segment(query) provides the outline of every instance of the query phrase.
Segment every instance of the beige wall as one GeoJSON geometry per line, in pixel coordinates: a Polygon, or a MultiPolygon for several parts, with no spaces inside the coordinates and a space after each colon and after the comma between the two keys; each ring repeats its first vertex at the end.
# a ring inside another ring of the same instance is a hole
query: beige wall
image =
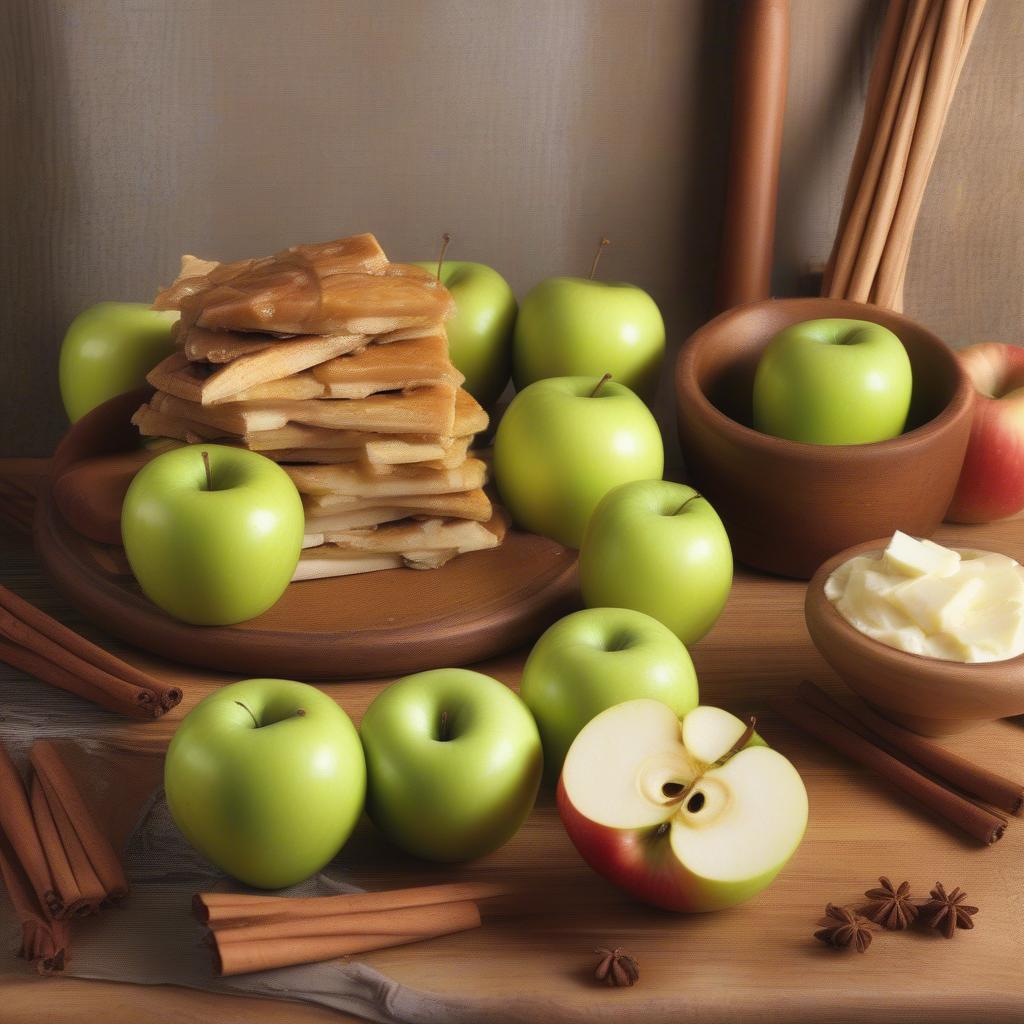
{"type": "MultiPolygon", "coordinates": [[[[707,314],[716,254],[728,120],[728,78],[734,3],[718,0],[293,0],[286,4],[264,0],[6,0],[0,6],[0,308],[4,329],[0,362],[0,454],[46,453],[64,426],[54,371],[62,331],[78,308],[103,298],[145,298],[170,277],[183,250],[229,258],[358,230],[374,230],[393,258],[429,257],[442,230],[454,234],[452,256],[483,260],[503,271],[520,294],[544,275],[585,271],[595,240],[603,233],[614,239],[603,273],[642,284],[660,301],[676,343],[707,314]]],[[[907,291],[908,309],[955,340],[1019,335],[1024,296],[1019,269],[1024,260],[1024,214],[1018,209],[1024,130],[1024,12],[1019,0],[989,0],[925,203],[907,291]]],[[[793,0],[794,40],[780,210],[776,289],[790,291],[798,271],[827,254],[853,144],[881,4],[873,0],[793,0]]]]}

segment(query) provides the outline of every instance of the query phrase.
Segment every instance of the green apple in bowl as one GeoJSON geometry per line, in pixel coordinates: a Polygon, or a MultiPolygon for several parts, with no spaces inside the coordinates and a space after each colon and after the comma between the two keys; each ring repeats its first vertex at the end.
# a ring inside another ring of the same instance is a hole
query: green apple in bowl
{"type": "Polygon", "coordinates": [[[698,706],[679,720],[672,708],[655,700],[637,699],[602,712],[583,728],[568,752],[556,795],[561,818],[574,845],[594,870],[644,903],[680,912],[703,912],[723,909],[744,902],[767,887],[796,851],[805,831],[808,814],[807,794],[798,772],[784,756],[766,746],[749,725],[718,707],[698,706]]]}
{"type": "Polygon", "coordinates": [[[179,316],[178,311],[156,311],[144,303],[112,302],[100,302],[81,312],[68,327],[61,349],[59,363],[59,385],[64,406],[70,420],[74,422],[110,398],[143,386],[148,372],[176,349],[170,331],[179,316]]]}
{"type": "Polygon", "coordinates": [[[611,706],[642,697],[663,701],[680,718],[698,705],[698,680],[686,647],[667,627],[648,615],[627,608],[605,607],[574,612],[552,625],[535,644],[523,669],[520,693],[538,723],[543,745],[546,776],[553,782],[557,781],[566,753],[582,728],[597,715],[611,706]]]}
{"type": "Polygon", "coordinates": [[[631,480],[661,479],[664,467],[664,450],[659,426],[644,403],[626,385],[599,377],[558,377],[538,381],[517,394],[501,419],[495,438],[493,466],[495,479],[504,504],[520,527],[578,548],[591,513],[609,490],[631,480]]]}
{"type": "Polygon", "coordinates": [[[456,862],[477,858],[502,846],[517,831],[532,809],[542,775],[542,750],[537,728],[526,706],[513,691],[491,677],[463,669],[438,669],[404,677],[381,692],[366,711],[360,729],[368,770],[367,812],[375,825],[396,845],[412,855],[431,861],[456,862]]]}
{"type": "Polygon", "coordinates": [[[189,842],[209,860],[247,885],[273,890],[299,883],[328,864],[347,841],[363,808],[366,780],[365,762],[356,729],[344,711],[327,694],[300,682],[276,679],[250,679],[222,687],[195,706],[179,725],[171,741],[165,760],[164,783],[170,813],[189,842]]]}
{"type": "Polygon", "coordinates": [[[628,608],[649,614],[671,629],[686,645],[693,644],[708,632],[723,610],[732,585],[733,563],[729,539],[723,524],[710,503],[689,486],[661,480],[625,483],[606,494],[590,518],[580,551],[579,568],[584,603],[590,608],[628,608]]]}
{"type": "Polygon", "coordinates": [[[128,488],[122,508],[121,529],[124,549],[133,574],[147,597],[172,616],[196,625],[225,625],[250,619],[269,609],[282,595],[297,567],[304,531],[304,512],[301,499],[288,474],[275,463],[256,453],[232,447],[206,444],[182,447],[159,455],[140,470],[128,488]]]}
{"type": "Polygon", "coordinates": [[[515,325],[513,374],[516,388],[520,390],[543,378],[570,376],[597,376],[607,372],[649,402],[654,396],[665,351],[665,328],[661,313],[650,295],[634,285],[574,277],[557,277],[540,282],[525,296],[515,325]]]}
{"type": "MultiPolygon", "coordinates": [[[[517,305],[512,289],[499,273],[487,265],[466,261],[442,261],[438,279],[451,293],[456,305],[456,314],[445,324],[452,363],[466,378],[464,386],[485,409],[491,407],[501,394],[510,378],[512,353],[512,330],[516,319],[517,305]]],[[[436,271],[438,263],[420,262],[417,266],[436,271]]]]}
{"type": "Polygon", "coordinates": [[[903,431],[909,410],[912,390],[912,374],[910,360],[900,339],[888,329],[873,322],[848,319],[819,319],[794,324],[775,335],[762,353],[755,375],[753,391],[753,425],[757,430],[784,439],[820,445],[848,445],[873,443],[894,438],[903,431]]]}

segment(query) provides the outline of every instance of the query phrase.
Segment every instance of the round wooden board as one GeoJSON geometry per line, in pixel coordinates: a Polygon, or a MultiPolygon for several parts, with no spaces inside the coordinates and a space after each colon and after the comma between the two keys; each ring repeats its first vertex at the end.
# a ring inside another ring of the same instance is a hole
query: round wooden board
{"type": "MultiPolygon", "coordinates": [[[[118,638],[169,659],[214,670],[301,679],[334,680],[398,675],[438,667],[467,664],[493,657],[532,641],[550,623],[578,605],[576,552],[545,538],[511,530],[498,548],[464,555],[435,570],[398,569],[291,584],[275,607],[257,618],[231,627],[197,627],[174,620],[151,603],[138,589],[121,549],[98,543],[78,534],[63,518],[46,487],[38,501],[34,542],[47,574],[88,619],[118,638]]],[[[113,420],[120,429],[125,408],[139,404],[121,396],[74,425],[53,459],[56,474],[80,459],[123,451],[108,428],[113,420]]]]}

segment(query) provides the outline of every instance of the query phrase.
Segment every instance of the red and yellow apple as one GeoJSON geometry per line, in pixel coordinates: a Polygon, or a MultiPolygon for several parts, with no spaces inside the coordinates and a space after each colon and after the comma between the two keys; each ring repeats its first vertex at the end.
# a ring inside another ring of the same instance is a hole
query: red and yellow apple
{"type": "Polygon", "coordinates": [[[766,746],[749,725],[723,709],[699,705],[680,720],[672,709],[657,700],[637,699],[604,710],[583,727],[568,751],[558,787],[557,802],[561,818],[574,845],[595,871],[643,902],[682,913],[720,910],[748,900],[768,886],[798,848],[807,824],[808,804],[805,788],[795,768],[784,756],[766,746]]]}
{"type": "Polygon", "coordinates": [[[971,433],[957,488],[946,516],[951,521],[965,523],[983,523],[1013,515],[1024,508],[1024,349],[1008,344],[991,342],[972,345],[959,353],[960,359],[976,391],[971,433]]]}

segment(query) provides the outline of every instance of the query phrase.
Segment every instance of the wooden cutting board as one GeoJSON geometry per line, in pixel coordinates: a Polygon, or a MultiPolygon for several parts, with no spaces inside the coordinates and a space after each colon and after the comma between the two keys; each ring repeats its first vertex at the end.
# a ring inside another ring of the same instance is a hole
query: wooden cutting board
{"type": "MultiPolygon", "coordinates": [[[[151,603],[136,585],[121,548],[83,537],[63,518],[49,488],[44,488],[35,513],[35,546],[50,578],[87,618],[111,634],[163,657],[208,669],[300,679],[343,679],[398,675],[436,667],[465,664],[494,657],[534,640],[549,624],[578,604],[576,552],[548,539],[512,530],[498,548],[464,555],[435,570],[399,569],[291,584],[275,606],[257,618],[229,627],[199,627],[176,621],[151,603]]],[[[138,439],[127,421],[143,396],[137,393],[113,399],[72,426],[53,459],[53,479],[85,459],[116,459],[138,439]]]]}

